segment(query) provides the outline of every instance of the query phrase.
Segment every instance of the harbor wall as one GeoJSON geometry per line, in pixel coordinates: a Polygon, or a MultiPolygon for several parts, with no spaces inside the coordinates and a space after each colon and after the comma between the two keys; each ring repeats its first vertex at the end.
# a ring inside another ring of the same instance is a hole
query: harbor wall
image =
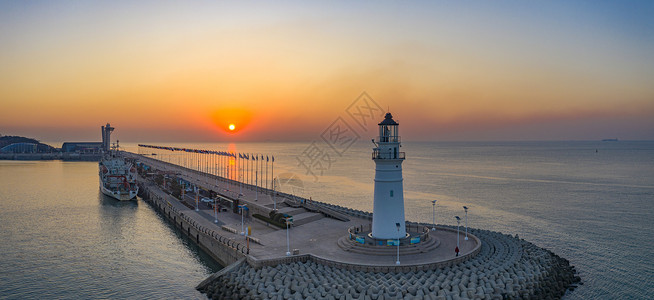
{"type": "Polygon", "coordinates": [[[76,161],[99,161],[101,158],[101,154],[87,154],[75,153],[55,152],[53,153],[0,153],[0,160],[21,160],[25,161],[38,160],[53,160],[76,161]]]}
{"type": "Polygon", "coordinates": [[[140,192],[141,197],[158,211],[186,236],[199,245],[199,247],[208,253],[223,266],[227,266],[246,256],[249,252],[245,244],[226,237],[213,230],[200,225],[193,219],[176,209],[172,204],[173,198],[156,187],[143,182],[139,182],[140,192]]]}
{"type": "Polygon", "coordinates": [[[462,262],[455,262],[447,266],[425,270],[413,270],[397,272],[382,268],[363,271],[349,269],[336,265],[322,264],[310,255],[301,255],[282,261],[274,266],[264,266],[258,269],[253,267],[249,262],[235,264],[227,271],[216,274],[199,285],[198,289],[212,299],[238,298],[243,299],[305,299],[309,298],[362,299],[558,299],[581,283],[574,267],[566,260],[545,249],[536,246],[524,240],[496,232],[470,228],[473,234],[483,240],[481,251],[474,257],[462,262]]]}

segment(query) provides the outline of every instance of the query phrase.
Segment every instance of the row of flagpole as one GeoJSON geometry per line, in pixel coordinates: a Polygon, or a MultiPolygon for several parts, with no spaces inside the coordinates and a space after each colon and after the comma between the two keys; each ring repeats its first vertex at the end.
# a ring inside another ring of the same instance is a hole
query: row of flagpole
{"type": "Polygon", "coordinates": [[[139,144],[138,153],[142,155],[150,155],[155,159],[177,165],[203,173],[210,174],[237,182],[252,186],[259,188],[274,189],[274,156],[270,156],[257,153],[240,153],[229,151],[219,151],[160,146],[139,144]],[[269,162],[272,165],[268,167],[269,162]]]}

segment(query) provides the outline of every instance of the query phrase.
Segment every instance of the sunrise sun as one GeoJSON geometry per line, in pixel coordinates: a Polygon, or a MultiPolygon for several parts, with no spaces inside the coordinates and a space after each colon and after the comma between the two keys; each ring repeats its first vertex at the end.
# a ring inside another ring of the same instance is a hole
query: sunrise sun
{"type": "Polygon", "coordinates": [[[234,124],[230,124],[228,128],[229,128],[230,131],[233,131],[235,129],[235,125],[234,124]]]}

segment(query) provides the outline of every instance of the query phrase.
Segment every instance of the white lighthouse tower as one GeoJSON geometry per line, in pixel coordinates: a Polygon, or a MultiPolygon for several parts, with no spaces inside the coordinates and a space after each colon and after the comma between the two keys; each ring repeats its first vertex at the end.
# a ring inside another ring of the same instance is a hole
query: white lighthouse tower
{"type": "Polygon", "coordinates": [[[377,142],[373,141],[377,147],[373,149],[372,158],[376,165],[375,174],[373,220],[372,223],[372,237],[378,239],[398,239],[406,237],[403,191],[402,163],[405,158],[405,153],[400,151],[400,138],[398,134],[398,123],[393,120],[391,113],[387,113],[384,120],[379,124],[379,136],[377,142]]]}

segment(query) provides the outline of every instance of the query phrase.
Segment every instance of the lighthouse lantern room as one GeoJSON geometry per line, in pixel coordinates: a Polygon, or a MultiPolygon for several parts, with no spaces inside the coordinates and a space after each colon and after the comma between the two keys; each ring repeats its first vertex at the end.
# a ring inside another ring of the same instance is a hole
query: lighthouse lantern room
{"type": "Polygon", "coordinates": [[[400,239],[406,237],[403,191],[402,163],[405,158],[405,153],[400,151],[400,138],[398,132],[398,123],[394,121],[391,113],[387,113],[383,121],[379,124],[379,135],[377,142],[373,141],[376,147],[373,150],[372,158],[375,162],[374,197],[372,228],[371,236],[376,239],[400,239]]]}

